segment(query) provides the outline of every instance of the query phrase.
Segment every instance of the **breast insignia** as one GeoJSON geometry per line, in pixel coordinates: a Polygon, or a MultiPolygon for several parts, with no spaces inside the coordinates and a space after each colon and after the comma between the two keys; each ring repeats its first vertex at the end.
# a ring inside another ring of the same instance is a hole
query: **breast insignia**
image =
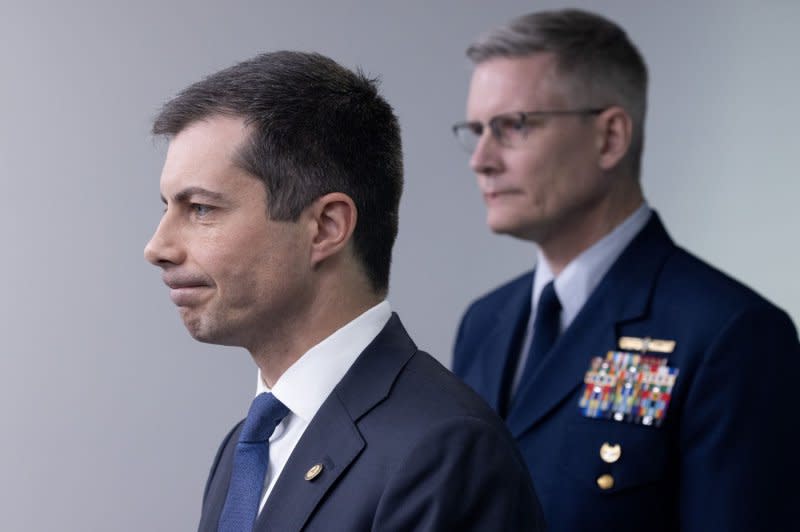
{"type": "Polygon", "coordinates": [[[679,371],[678,368],[667,366],[667,359],[631,352],[609,351],[605,358],[599,357],[593,358],[584,377],[584,391],[579,400],[579,409],[585,417],[611,420],[658,427],[663,423],[679,371]]]}

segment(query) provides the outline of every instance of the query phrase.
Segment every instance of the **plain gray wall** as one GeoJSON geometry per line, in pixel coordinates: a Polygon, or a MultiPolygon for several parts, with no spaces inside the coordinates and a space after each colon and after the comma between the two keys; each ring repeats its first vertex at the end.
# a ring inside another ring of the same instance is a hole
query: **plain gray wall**
{"type": "MultiPolygon", "coordinates": [[[[3,425],[0,447],[0,531],[177,531],[196,527],[203,484],[218,442],[234,421],[244,415],[255,388],[255,369],[246,351],[195,343],[185,331],[155,269],[142,260],[142,248],[161,216],[158,181],[165,145],[149,137],[149,123],[162,102],[192,81],[259,52],[280,49],[316,50],[382,77],[384,93],[396,109],[403,127],[407,176],[390,298],[418,343],[446,363],[459,314],[470,299],[533,264],[533,246],[489,234],[467,158],[450,136],[449,124],[462,118],[470,68],[462,50],[479,32],[530,10],[563,6],[558,2],[418,1],[235,1],[48,2],[1,0],[0,5],[0,174],[5,198],[0,209],[0,236],[5,249],[0,278],[6,287],[1,322],[0,409],[3,425]]],[[[795,279],[800,263],[795,234],[800,222],[797,173],[800,78],[798,66],[800,3],[793,1],[648,2],[642,1],[572,1],[606,14],[625,26],[650,65],[652,82],[643,177],[646,194],[679,242],[800,317],[800,289],[795,279]]]]}

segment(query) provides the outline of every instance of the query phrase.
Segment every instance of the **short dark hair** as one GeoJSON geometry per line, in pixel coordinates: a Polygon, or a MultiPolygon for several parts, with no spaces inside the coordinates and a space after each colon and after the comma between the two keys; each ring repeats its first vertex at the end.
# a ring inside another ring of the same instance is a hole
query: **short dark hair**
{"type": "Polygon", "coordinates": [[[467,56],[477,64],[495,57],[522,57],[537,53],[551,52],[556,59],[558,72],[568,84],[572,104],[591,107],[619,105],[630,115],[633,123],[632,144],[626,157],[635,176],[639,176],[644,140],[644,126],[648,77],[647,68],[642,56],[623,29],[615,23],[599,15],[576,9],[535,12],[516,18],[505,26],[497,28],[482,36],[467,49],[467,56]]]}
{"type": "Polygon", "coordinates": [[[235,163],[264,182],[267,193],[267,212],[270,219],[296,221],[303,210],[316,199],[330,192],[344,192],[355,202],[359,218],[353,235],[354,251],[376,293],[385,293],[388,288],[392,248],[398,231],[398,212],[403,183],[402,147],[398,121],[391,107],[379,93],[377,80],[368,78],[360,71],[353,72],[321,54],[289,51],[262,54],[216,73],[188,87],[164,105],[154,122],[152,130],[155,135],[174,136],[191,124],[217,114],[242,117],[253,130],[235,163]]]}

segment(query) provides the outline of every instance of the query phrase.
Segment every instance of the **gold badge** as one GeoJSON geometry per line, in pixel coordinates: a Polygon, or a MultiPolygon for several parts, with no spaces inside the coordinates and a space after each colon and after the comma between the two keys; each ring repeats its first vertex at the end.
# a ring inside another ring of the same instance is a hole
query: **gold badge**
{"type": "Polygon", "coordinates": [[[603,461],[610,464],[618,461],[621,455],[621,446],[617,444],[612,445],[605,441],[602,445],[600,449],[600,456],[603,461]]]}
{"type": "Polygon", "coordinates": [[[631,351],[663,353],[673,353],[677,341],[671,340],[656,339],[648,337],[643,338],[633,337],[622,337],[618,339],[619,348],[624,351],[631,351]]]}
{"type": "Polygon", "coordinates": [[[321,464],[315,464],[306,472],[305,476],[305,480],[310,481],[314,480],[323,470],[324,466],[321,464]]]}
{"type": "Polygon", "coordinates": [[[614,478],[609,474],[605,474],[597,478],[597,485],[603,490],[608,490],[614,487],[614,478]]]}

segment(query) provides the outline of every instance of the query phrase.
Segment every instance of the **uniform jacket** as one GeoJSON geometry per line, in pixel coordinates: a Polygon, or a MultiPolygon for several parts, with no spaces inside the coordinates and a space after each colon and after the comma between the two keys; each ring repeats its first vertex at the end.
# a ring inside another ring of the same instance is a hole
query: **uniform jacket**
{"type": "MultiPolygon", "coordinates": [[[[472,391],[426,353],[419,351],[403,328],[398,317],[394,314],[383,330],[363,352],[318,411],[294,449],[255,524],[254,530],[283,532],[304,531],[447,531],[542,530],[541,511],[524,464],[502,420],[472,391]],[[306,472],[318,463],[324,468],[314,480],[305,480],[306,472]]],[[[225,438],[212,467],[205,491],[199,531],[216,531],[229,484],[234,449],[241,429],[241,423],[225,438]]]]}
{"type": "MultiPolygon", "coordinates": [[[[626,248],[527,383],[522,381],[505,419],[522,452],[543,507],[549,530],[635,531],[686,530],[789,530],[798,525],[787,516],[800,501],[799,418],[796,412],[800,390],[800,349],[794,325],[787,315],[754,292],[673,244],[656,214],[626,248]],[[583,381],[592,359],[618,349],[618,339],[627,337],[675,340],[673,352],[659,355],[678,371],[662,426],[585,417],[578,406],[586,387],[583,381]],[[604,444],[620,447],[616,461],[605,461],[599,453],[604,444]]],[[[532,271],[476,300],[465,313],[455,342],[454,371],[498,409],[509,374],[510,353],[518,351],[530,310],[532,271]]]]}

